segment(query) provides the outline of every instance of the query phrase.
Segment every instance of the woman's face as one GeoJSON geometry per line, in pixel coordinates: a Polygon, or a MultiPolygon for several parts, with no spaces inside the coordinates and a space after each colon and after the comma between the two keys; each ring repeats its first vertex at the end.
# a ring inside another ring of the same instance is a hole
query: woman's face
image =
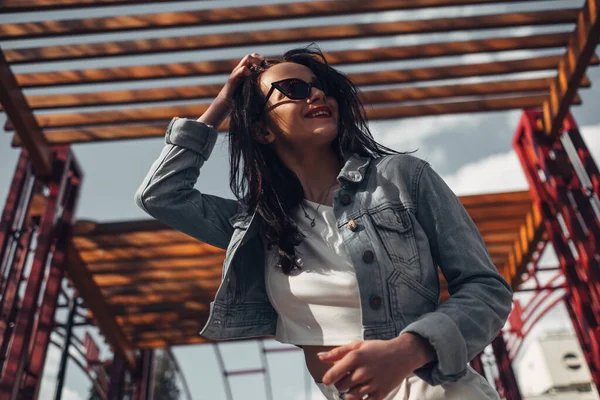
{"type": "MultiPolygon", "coordinates": [[[[274,89],[265,106],[267,118],[267,133],[262,139],[268,143],[276,141],[276,145],[287,145],[293,148],[300,146],[320,146],[331,143],[338,133],[338,104],[334,97],[328,97],[319,89],[312,86],[309,99],[294,100],[286,97],[280,90],[274,89]]],[[[290,78],[297,78],[309,83],[314,82],[318,79],[309,68],[303,65],[289,62],[285,62],[271,67],[262,74],[259,80],[260,88],[266,97],[271,87],[271,83],[290,78]]]]}

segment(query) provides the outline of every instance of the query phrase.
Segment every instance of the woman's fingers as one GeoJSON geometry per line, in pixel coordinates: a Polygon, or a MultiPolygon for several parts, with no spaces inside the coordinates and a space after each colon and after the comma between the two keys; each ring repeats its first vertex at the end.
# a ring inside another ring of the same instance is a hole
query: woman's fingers
{"type": "Polygon", "coordinates": [[[346,400],[361,400],[368,396],[367,399],[371,400],[371,399],[375,400],[376,388],[369,382],[367,382],[352,388],[352,389],[345,393],[344,398],[346,400]]]}
{"type": "Polygon", "coordinates": [[[339,392],[344,392],[356,387],[359,387],[363,385],[367,382],[370,381],[370,377],[366,375],[362,368],[358,368],[345,376],[336,383],[335,385],[339,392]]]}
{"type": "Polygon", "coordinates": [[[352,351],[346,354],[342,359],[334,363],[334,364],[325,374],[322,378],[322,382],[326,384],[336,384],[340,380],[344,378],[349,373],[353,372],[360,364],[359,356],[356,351],[352,351]]]}
{"type": "Polygon", "coordinates": [[[227,82],[224,87],[219,96],[228,99],[232,96],[236,88],[242,79],[251,75],[252,73],[249,67],[254,64],[260,64],[264,59],[264,57],[257,53],[251,53],[253,54],[248,54],[243,57],[238,64],[232,71],[227,82]]]}
{"type": "Polygon", "coordinates": [[[238,64],[233,70],[230,76],[232,78],[239,78],[243,76],[249,76],[251,73],[249,67],[254,64],[260,64],[264,59],[264,57],[257,53],[251,53],[253,54],[248,54],[243,57],[238,64]]]}
{"type": "Polygon", "coordinates": [[[253,54],[248,54],[243,57],[238,64],[232,71],[232,75],[237,71],[254,63],[256,63],[256,61],[261,61],[265,58],[260,55],[261,54],[255,53],[251,53],[253,54]]]}

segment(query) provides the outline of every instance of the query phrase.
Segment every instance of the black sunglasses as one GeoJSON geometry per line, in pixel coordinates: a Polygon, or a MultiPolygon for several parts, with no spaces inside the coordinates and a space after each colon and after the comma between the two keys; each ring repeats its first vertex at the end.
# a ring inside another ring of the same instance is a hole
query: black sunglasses
{"type": "Polygon", "coordinates": [[[322,91],[327,95],[327,90],[319,79],[315,79],[315,81],[310,83],[298,78],[289,78],[271,83],[271,87],[267,95],[262,108],[265,107],[274,90],[277,89],[287,97],[294,100],[299,100],[309,98],[313,87],[314,87],[322,91]]]}

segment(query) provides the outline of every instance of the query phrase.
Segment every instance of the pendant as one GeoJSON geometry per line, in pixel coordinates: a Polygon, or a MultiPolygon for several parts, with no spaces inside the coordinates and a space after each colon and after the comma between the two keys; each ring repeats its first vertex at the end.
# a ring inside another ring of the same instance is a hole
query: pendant
{"type": "Polygon", "coordinates": [[[310,225],[312,226],[310,227],[314,227],[315,225],[315,220],[313,220],[310,225]]]}

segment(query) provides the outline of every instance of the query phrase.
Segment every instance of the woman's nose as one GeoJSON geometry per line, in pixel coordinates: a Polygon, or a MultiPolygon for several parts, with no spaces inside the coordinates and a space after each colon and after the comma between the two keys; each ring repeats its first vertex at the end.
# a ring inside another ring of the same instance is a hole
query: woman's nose
{"type": "Polygon", "coordinates": [[[309,103],[313,103],[318,100],[324,100],[325,95],[323,91],[315,87],[311,87],[311,90],[309,98],[309,103]]]}

